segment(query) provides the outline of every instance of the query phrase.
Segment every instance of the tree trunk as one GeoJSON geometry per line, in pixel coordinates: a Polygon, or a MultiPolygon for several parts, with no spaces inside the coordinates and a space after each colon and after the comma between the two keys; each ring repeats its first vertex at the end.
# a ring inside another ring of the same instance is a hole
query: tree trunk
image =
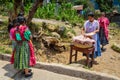
{"type": "Polygon", "coordinates": [[[17,18],[18,10],[19,6],[20,8],[19,12],[20,12],[24,13],[24,9],[23,0],[14,0],[14,13],[16,14],[14,14],[17,18]]]}
{"type": "Polygon", "coordinates": [[[36,0],[29,12],[27,19],[27,24],[29,24],[34,16],[35,13],[37,9],[41,4],[42,6],[43,0],[36,0]]]}
{"type": "Polygon", "coordinates": [[[18,8],[20,13],[21,12],[24,13],[24,9],[23,0],[14,0],[14,14],[13,11],[10,10],[8,13],[9,15],[9,22],[12,22],[15,18],[16,20],[16,18],[18,14],[18,8]],[[20,8],[20,9],[19,10],[19,8],[20,8]]]}

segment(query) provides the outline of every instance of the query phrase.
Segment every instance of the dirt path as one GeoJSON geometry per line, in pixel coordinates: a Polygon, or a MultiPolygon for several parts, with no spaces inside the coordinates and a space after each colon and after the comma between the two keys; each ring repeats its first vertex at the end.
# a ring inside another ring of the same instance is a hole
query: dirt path
{"type": "MultiPolygon", "coordinates": [[[[119,70],[120,64],[120,53],[118,53],[114,51],[111,49],[111,45],[116,42],[119,43],[120,43],[120,40],[117,38],[120,38],[116,35],[117,36],[112,36],[114,37],[110,40],[110,44],[109,44],[105,47],[108,49],[104,52],[102,52],[102,56],[97,58],[96,60],[98,63],[98,64],[93,66],[90,70],[101,72],[110,74],[116,76],[120,77],[120,68],[119,70]]],[[[45,59],[46,55],[42,56],[44,55],[40,56],[43,57],[39,60],[41,61],[46,62],[52,63],[50,62],[59,63],[68,64],[69,62],[69,49],[68,51],[60,53],[57,53],[49,56],[49,57],[46,58],[45,59]]],[[[78,55],[78,61],[75,66],[79,64],[80,64],[84,65],[85,63],[84,64],[85,60],[85,56],[84,58],[80,52],[78,55]]],[[[77,27],[75,27],[74,29],[76,32],[78,36],[80,33],[80,29],[77,27]]],[[[81,66],[82,65],[78,66],[81,67],[81,66]]]]}
{"type": "MultiPolygon", "coordinates": [[[[92,68],[90,70],[96,71],[99,72],[107,73],[112,75],[120,77],[120,53],[118,53],[114,51],[110,48],[111,46],[110,44],[106,46],[107,50],[106,51],[102,53],[102,56],[97,58],[96,60],[98,63],[99,64],[94,64],[92,68]]],[[[65,52],[52,54],[48,55],[48,53],[46,54],[42,54],[38,57],[38,56],[36,57],[39,58],[39,61],[44,62],[53,63],[68,64],[69,62],[69,52],[70,54],[69,50],[65,52]]],[[[85,63],[86,57],[84,57],[83,58],[82,53],[79,52],[78,57],[78,61],[76,63],[75,62],[73,66],[82,67],[86,64],[85,63]]]]}
{"type": "Polygon", "coordinates": [[[65,22],[58,21],[51,19],[53,20],[49,20],[43,19],[33,18],[32,21],[37,23],[42,22],[53,24],[62,25],[60,24],[65,24],[65,22]]]}
{"type": "Polygon", "coordinates": [[[105,73],[107,73],[120,77],[120,68],[119,70],[120,66],[120,53],[118,53],[114,51],[110,48],[111,46],[111,44],[110,44],[106,46],[107,50],[106,51],[102,53],[102,56],[96,59],[99,64],[98,65],[94,65],[92,69],[93,70],[105,73]]]}
{"type": "MultiPolygon", "coordinates": [[[[120,53],[118,53],[114,51],[111,49],[111,45],[115,42],[120,43],[120,40],[119,40],[117,35],[116,35],[110,40],[110,44],[106,46],[107,50],[104,52],[102,52],[102,56],[97,58],[96,60],[98,63],[98,64],[93,66],[90,70],[101,72],[111,74],[115,76],[116,76],[120,77],[120,68],[119,70],[120,64],[120,53]]],[[[56,53],[51,55],[50,52],[48,51],[49,53],[40,55],[39,58],[40,61],[44,62],[53,63],[53,62],[56,63],[68,64],[69,62],[69,50],[61,53],[56,53]],[[49,56],[47,55],[50,54],[49,56]]],[[[78,55],[78,63],[77,61],[76,65],[80,64],[84,65],[85,63],[84,64],[85,60],[85,56],[84,58],[80,52],[78,55]]],[[[76,30],[77,35],[81,34],[80,33],[80,28],[76,27],[74,27],[75,32],[76,30]]],[[[50,23],[53,23],[53,22],[54,21],[40,20],[41,21],[46,21],[50,23]]],[[[55,22],[54,22],[55,24],[60,22],[57,21],[55,22]]],[[[80,65],[79,67],[81,67],[80,65]]]]}

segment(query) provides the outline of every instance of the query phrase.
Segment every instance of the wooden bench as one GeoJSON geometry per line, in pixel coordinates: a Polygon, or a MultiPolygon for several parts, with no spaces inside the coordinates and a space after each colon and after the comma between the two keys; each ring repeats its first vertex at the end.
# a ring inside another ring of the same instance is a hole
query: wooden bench
{"type": "Polygon", "coordinates": [[[91,68],[93,66],[94,56],[94,48],[95,50],[94,46],[90,48],[81,48],[77,47],[72,44],[70,46],[70,58],[69,62],[71,65],[72,61],[72,57],[75,57],[75,61],[77,61],[77,57],[78,53],[77,54],[78,51],[83,53],[86,54],[87,59],[86,62],[86,66],[90,67],[89,66],[90,64],[91,68]],[[91,59],[92,59],[90,63],[89,54],[92,53],[92,55],[91,59]],[[75,54],[73,54],[73,50],[75,50],[75,54]]]}

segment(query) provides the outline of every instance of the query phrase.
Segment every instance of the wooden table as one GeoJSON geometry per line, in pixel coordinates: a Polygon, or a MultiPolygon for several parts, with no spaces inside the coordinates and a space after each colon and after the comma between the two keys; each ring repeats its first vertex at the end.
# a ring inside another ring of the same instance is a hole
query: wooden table
{"type": "Polygon", "coordinates": [[[77,61],[77,56],[78,52],[77,54],[78,51],[83,53],[86,54],[87,59],[86,62],[86,66],[89,66],[90,64],[91,63],[91,68],[93,66],[94,56],[94,48],[95,50],[94,46],[90,48],[81,48],[77,47],[72,44],[70,46],[70,58],[69,62],[71,65],[72,61],[72,57],[75,57],[75,61],[77,61]],[[89,54],[92,53],[92,57],[91,58],[92,60],[90,63],[89,54]],[[73,54],[73,50],[75,50],[75,54],[73,54]]]}

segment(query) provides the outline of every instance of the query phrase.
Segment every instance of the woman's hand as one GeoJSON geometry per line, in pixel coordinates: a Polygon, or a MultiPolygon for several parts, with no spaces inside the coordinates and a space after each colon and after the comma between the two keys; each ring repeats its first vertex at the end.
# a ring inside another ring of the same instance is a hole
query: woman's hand
{"type": "Polygon", "coordinates": [[[95,32],[90,32],[92,33],[86,33],[85,36],[92,36],[96,34],[95,32]]]}

